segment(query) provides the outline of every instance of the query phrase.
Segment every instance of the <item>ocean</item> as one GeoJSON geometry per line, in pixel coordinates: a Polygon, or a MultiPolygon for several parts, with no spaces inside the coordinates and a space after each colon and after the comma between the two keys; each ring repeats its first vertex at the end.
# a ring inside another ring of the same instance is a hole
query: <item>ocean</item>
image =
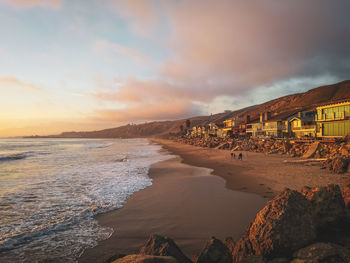
{"type": "Polygon", "coordinates": [[[97,214],[120,208],[128,197],[134,193],[151,185],[152,181],[148,176],[148,171],[151,165],[157,162],[171,158],[171,156],[161,152],[161,146],[151,143],[146,139],[0,139],[0,262],[75,262],[85,249],[96,245],[98,241],[106,239],[112,234],[114,230],[100,226],[93,216],[97,214]]]}

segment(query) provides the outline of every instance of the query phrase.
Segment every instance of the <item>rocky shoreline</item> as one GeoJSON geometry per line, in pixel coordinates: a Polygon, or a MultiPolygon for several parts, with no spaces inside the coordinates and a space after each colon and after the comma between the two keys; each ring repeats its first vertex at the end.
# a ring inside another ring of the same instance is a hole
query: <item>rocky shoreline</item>
{"type": "Polygon", "coordinates": [[[302,140],[280,139],[267,138],[263,139],[257,138],[232,138],[206,137],[192,137],[182,136],[173,138],[176,141],[180,143],[201,147],[206,147],[210,148],[234,151],[245,151],[269,154],[276,154],[287,155],[291,157],[316,158],[321,163],[321,167],[335,173],[343,173],[348,171],[350,162],[350,135],[338,141],[322,141],[318,142],[313,140],[302,140]],[[316,143],[314,150],[309,153],[310,148],[316,143]]]}
{"type": "Polygon", "coordinates": [[[324,187],[305,187],[299,192],[287,188],[268,202],[263,209],[259,212],[242,237],[236,241],[229,237],[222,241],[213,237],[209,240],[199,255],[191,259],[184,255],[174,241],[170,238],[157,235],[152,235],[148,241],[140,250],[138,254],[128,255],[117,254],[105,262],[118,263],[176,263],[239,263],[283,263],[287,262],[298,263],[335,262],[350,262],[350,181],[348,181],[342,189],[337,185],[332,184],[324,187]]]}

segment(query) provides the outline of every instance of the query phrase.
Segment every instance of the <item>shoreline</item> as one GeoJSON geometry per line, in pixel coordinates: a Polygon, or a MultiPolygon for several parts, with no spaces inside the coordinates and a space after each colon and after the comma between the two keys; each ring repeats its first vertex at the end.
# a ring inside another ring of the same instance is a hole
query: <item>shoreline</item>
{"type": "Polygon", "coordinates": [[[267,199],[255,194],[233,191],[225,187],[226,182],[223,178],[213,175],[211,169],[185,164],[180,156],[176,155],[173,158],[153,164],[149,171],[149,177],[153,180],[152,185],[131,195],[126,201],[122,208],[94,216],[100,225],[114,228],[114,232],[109,239],[100,241],[97,246],[85,250],[82,256],[78,258],[78,262],[101,262],[118,253],[125,254],[137,253],[140,247],[145,244],[151,234],[159,234],[173,238],[185,254],[190,257],[197,255],[212,235],[222,239],[231,236],[235,238],[239,238],[256,214],[265,204],[267,199]]]}
{"type": "Polygon", "coordinates": [[[243,152],[243,161],[231,159],[229,151],[203,148],[182,144],[168,140],[156,139],[150,139],[151,143],[161,144],[162,149],[173,155],[175,158],[153,164],[149,171],[149,176],[153,181],[151,186],[135,193],[127,199],[124,206],[120,209],[95,216],[100,225],[114,228],[114,232],[110,238],[99,242],[97,246],[85,250],[77,262],[101,262],[118,253],[125,254],[137,253],[139,249],[147,240],[151,234],[159,234],[173,238],[186,255],[192,257],[199,253],[205,243],[212,235],[222,239],[229,236],[239,238],[259,210],[265,205],[266,201],[287,187],[292,189],[299,190],[306,185],[313,186],[322,186],[331,183],[342,185],[347,175],[341,175],[331,174],[315,166],[306,166],[298,164],[286,164],[281,162],[288,157],[276,155],[270,156],[259,153],[243,152]],[[239,216],[235,211],[240,211],[239,216]]]}

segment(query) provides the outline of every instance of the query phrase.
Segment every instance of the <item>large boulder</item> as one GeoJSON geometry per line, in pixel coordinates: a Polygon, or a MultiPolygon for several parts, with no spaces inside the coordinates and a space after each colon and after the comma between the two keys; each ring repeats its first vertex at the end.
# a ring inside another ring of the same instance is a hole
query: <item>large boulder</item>
{"type": "Polygon", "coordinates": [[[301,192],[311,203],[312,207],[313,219],[316,227],[323,227],[330,223],[334,222],[344,217],[345,206],[341,191],[338,185],[331,184],[324,187],[316,187],[314,188],[304,187],[301,192]]]}
{"type": "Polygon", "coordinates": [[[345,205],[346,208],[350,209],[350,180],[349,180],[344,183],[344,186],[342,190],[342,194],[345,205]]]}
{"type": "Polygon", "coordinates": [[[350,251],[347,249],[338,245],[330,243],[315,243],[299,250],[293,254],[294,260],[291,261],[291,263],[330,263],[350,263],[350,251]]]}
{"type": "Polygon", "coordinates": [[[186,257],[175,243],[171,238],[165,237],[158,235],[152,235],[148,241],[147,242],[145,246],[140,249],[140,254],[158,256],[169,256],[173,257],[180,263],[192,263],[192,261],[186,257]]]}
{"type": "Polygon", "coordinates": [[[255,253],[253,249],[252,245],[249,239],[248,234],[247,234],[243,236],[236,242],[234,247],[232,253],[233,262],[239,262],[245,259],[252,257],[255,253]]]}
{"type": "Polygon", "coordinates": [[[179,263],[175,258],[166,256],[158,256],[142,255],[136,254],[134,255],[129,255],[122,258],[116,260],[111,263],[179,263]]]}
{"type": "Polygon", "coordinates": [[[232,255],[230,251],[223,242],[213,237],[205,246],[203,250],[200,254],[197,260],[197,263],[232,263],[232,255]]]}
{"type": "Polygon", "coordinates": [[[249,228],[248,237],[254,252],[257,255],[271,256],[287,254],[308,244],[314,240],[316,236],[316,229],[313,222],[312,207],[310,202],[300,193],[296,191],[288,189],[285,189],[284,191],[268,202],[264,208],[256,215],[255,219],[249,228]]]}

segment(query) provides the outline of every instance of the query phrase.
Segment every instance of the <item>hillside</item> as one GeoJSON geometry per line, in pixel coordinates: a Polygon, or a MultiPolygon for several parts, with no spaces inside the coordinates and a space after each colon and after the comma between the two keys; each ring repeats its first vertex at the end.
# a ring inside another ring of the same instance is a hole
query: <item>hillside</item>
{"type": "MultiPolygon", "coordinates": [[[[188,118],[191,122],[191,126],[208,124],[210,122],[215,122],[219,123],[228,118],[238,116],[250,115],[251,120],[258,119],[259,114],[266,111],[270,111],[273,116],[289,112],[300,110],[307,110],[312,109],[321,104],[330,103],[350,99],[350,79],[342,82],[331,85],[323,86],[312,89],[304,93],[301,93],[289,95],[272,100],[262,104],[253,106],[227,113],[222,113],[209,116],[201,116],[188,118]]],[[[133,138],[140,137],[163,136],[172,133],[180,132],[179,126],[185,124],[185,120],[177,120],[173,121],[158,121],[136,125],[129,125],[97,131],[89,132],[67,132],[54,137],[73,138],[133,138]]]]}

